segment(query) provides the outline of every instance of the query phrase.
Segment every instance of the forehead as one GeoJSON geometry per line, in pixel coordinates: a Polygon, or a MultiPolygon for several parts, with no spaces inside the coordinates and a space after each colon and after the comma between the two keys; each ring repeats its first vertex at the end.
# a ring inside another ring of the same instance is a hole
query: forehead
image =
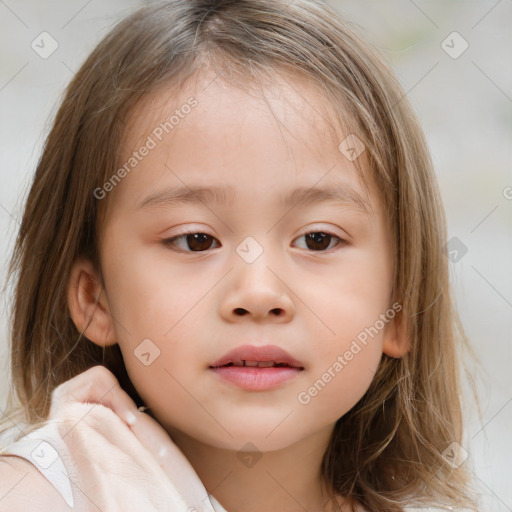
{"type": "Polygon", "coordinates": [[[115,188],[108,200],[136,207],[149,193],[156,194],[162,185],[186,187],[190,184],[217,187],[228,185],[243,188],[246,199],[258,191],[270,194],[277,190],[319,186],[323,188],[343,184],[350,185],[372,204],[371,178],[364,153],[355,161],[351,161],[338,147],[348,134],[341,117],[333,115],[333,107],[312,83],[297,75],[275,75],[271,82],[232,83],[215,74],[202,72],[194,75],[180,86],[165,84],[144,98],[132,111],[126,122],[126,130],[120,153],[119,167],[126,164],[141,147],[151,145],[151,149],[115,188]]]}
{"type": "Polygon", "coordinates": [[[169,120],[173,113],[179,115],[179,122],[173,126],[173,134],[193,123],[194,130],[199,132],[203,126],[208,131],[212,122],[219,126],[243,128],[249,117],[273,123],[290,136],[303,136],[303,141],[314,151],[318,146],[318,140],[313,141],[313,131],[322,141],[335,144],[340,135],[340,116],[335,116],[333,107],[315,84],[299,74],[279,73],[252,79],[229,75],[207,68],[196,72],[180,83],[169,82],[162,85],[142,99],[135,107],[127,120],[123,148],[129,151],[139,143],[149,133],[163,121],[169,120]],[[189,116],[180,112],[192,96],[198,103],[189,116]],[[332,139],[326,140],[327,133],[332,139]]]}

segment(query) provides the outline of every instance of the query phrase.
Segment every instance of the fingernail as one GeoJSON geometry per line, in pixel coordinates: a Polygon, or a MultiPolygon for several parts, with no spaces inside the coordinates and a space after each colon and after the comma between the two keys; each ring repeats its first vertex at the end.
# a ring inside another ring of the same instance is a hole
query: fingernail
{"type": "Polygon", "coordinates": [[[132,412],[128,412],[127,414],[126,412],[126,420],[129,425],[134,425],[136,421],[136,417],[132,412]]]}

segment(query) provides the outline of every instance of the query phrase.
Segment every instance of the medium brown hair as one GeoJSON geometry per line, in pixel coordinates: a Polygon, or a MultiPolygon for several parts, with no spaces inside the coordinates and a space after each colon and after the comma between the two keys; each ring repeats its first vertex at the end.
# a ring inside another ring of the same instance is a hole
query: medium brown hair
{"type": "Polygon", "coordinates": [[[365,144],[367,161],[381,193],[393,238],[394,270],[392,298],[402,305],[412,349],[400,359],[384,355],[371,385],[359,402],[337,422],[323,461],[324,476],[338,494],[361,501],[372,512],[399,512],[409,505],[431,505],[476,508],[469,489],[469,475],[462,467],[452,468],[441,454],[453,441],[462,444],[462,410],[459,369],[459,349],[469,347],[452,302],[447,259],[443,252],[446,235],[445,217],[428,149],[421,129],[402,88],[376,49],[359,35],[356,28],[323,3],[304,0],[175,0],[148,4],[117,24],[92,52],[69,85],[48,136],[29,193],[9,269],[9,279],[16,278],[11,324],[11,368],[14,392],[30,428],[47,419],[52,389],[94,365],[102,364],[111,370],[138,405],[142,403],[127,375],[118,345],[101,348],[77,331],[69,313],[66,291],[71,268],[79,256],[91,259],[101,279],[98,236],[102,208],[108,206],[109,195],[101,203],[92,192],[110,179],[120,164],[117,156],[129,117],[140,100],[166,83],[182,84],[206,64],[230,69],[231,79],[239,83],[281,72],[298,73],[324,94],[332,113],[365,144]]]}

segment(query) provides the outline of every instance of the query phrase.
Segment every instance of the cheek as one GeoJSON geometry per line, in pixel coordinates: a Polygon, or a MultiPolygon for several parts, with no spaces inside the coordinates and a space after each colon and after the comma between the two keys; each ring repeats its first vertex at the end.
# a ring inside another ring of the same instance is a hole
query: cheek
{"type": "Polygon", "coordinates": [[[322,335],[314,336],[314,363],[310,369],[308,377],[296,397],[305,414],[320,418],[324,421],[335,421],[351,409],[363,396],[371,384],[382,357],[383,338],[387,322],[383,322],[378,315],[387,313],[383,301],[379,301],[364,292],[346,294],[346,298],[340,295],[340,300],[335,306],[329,305],[325,318],[333,332],[322,329],[322,335]]]}
{"type": "Polygon", "coordinates": [[[394,315],[394,311],[390,311],[389,294],[391,287],[391,269],[387,260],[376,251],[354,249],[345,253],[343,263],[335,275],[330,274],[324,278],[329,281],[329,287],[308,292],[305,302],[319,317],[311,319],[310,328],[315,321],[316,335],[311,337],[315,357],[308,381],[297,398],[298,402],[309,412],[320,417],[329,417],[334,421],[353,407],[365,393],[371,383],[382,357],[382,347],[385,330],[394,315]]]}
{"type": "Polygon", "coordinates": [[[357,403],[367,390],[372,381],[382,356],[381,344],[378,339],[374,339],[364,344],[355,340],[351,342],[339,342],[341,349],[337,351],[333,351],[311,370],[310,378],[297,395],[297,402],[310,414],[335,421],[347,412],[357,403]]]}
{"type": "MultiPolygon", "coordinates": [[[[180,266],[171,264],[165,257],[165,249],[152,248],[136,250],[123,254],[118,252],[115,258],[111,260],[108,268],[109,282],[109,301],[112,301],[120,321],[124,321],[128,330],[138,336],[163,338],[171,336],[170,332],[177,323],[186,318],[215,282],[214,276],[205,276],[200,272],[193,272],[191,267],[185,270],[180,266]]],[[[123,337],[123,332],[118,333],[123,337]]]]}
{"type": "Polygon", "coordinates": [[[361,248],[349,247],[342,255],[335,271],[327,267],[313,276],[306,270],[296,281],[302,283],[299,294],[304,303],[317,318],[317,332],[324,340],[323,347],[333,347],[339,350],[343,348],[343,342],[356,336],[367,327],[373,325],[380,315],[385,313],[389,307],[392,271],[388,261],[378,253],[375,248],[361,248]]]}
{"type": "Polygon", "coordinates": [[[173,376],[182,381],[184,377],[190,378],[208,364],[206,352],[200,348],[202,340],[208,341],[209,337],[205,335],[206,309],[206,296],[217,280],[216,276],[206,276],[199,272],[186,272],[170,264],[159,254],[155,256],[151,251],[124,253],[116,252],[116,258],[109,261],[104,274],[109,276],[109,304],[113,304],[114,325],[126,368],[134,385],[143,399],[165,392],[179,399],[183,391],[173,376]]]}

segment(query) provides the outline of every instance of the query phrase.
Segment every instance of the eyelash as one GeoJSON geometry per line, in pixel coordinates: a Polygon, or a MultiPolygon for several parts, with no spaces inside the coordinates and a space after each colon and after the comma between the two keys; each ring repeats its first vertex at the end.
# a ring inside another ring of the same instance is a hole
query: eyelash
{"type": "MultiPolygon", "coordinates": [[[[321,233],[339,240],[334,246],[329,249],[316,251],[314,250],[309,250],[312,252],[332,252],[333,249],[341,245],[347,245],[348,242],[331,232],[326,230],[314,230],[305,233],[297,238],[298,239],[303,237],[309,234],[314,234],[321,233]]],[[[202,234],[208,236],[212,238],[218,242],[215,238],[207,233],[201,232],[202,231],[187,230],[182,233],[171,238],[162,240],[162,244],[166,247],[173,246],[175,241],[188,235],[197,234],[202,234]]],[[[208,249],[201,251],[184,250],[180,249],[178,252],[200,253],[208,251],[208,249]]]]}

